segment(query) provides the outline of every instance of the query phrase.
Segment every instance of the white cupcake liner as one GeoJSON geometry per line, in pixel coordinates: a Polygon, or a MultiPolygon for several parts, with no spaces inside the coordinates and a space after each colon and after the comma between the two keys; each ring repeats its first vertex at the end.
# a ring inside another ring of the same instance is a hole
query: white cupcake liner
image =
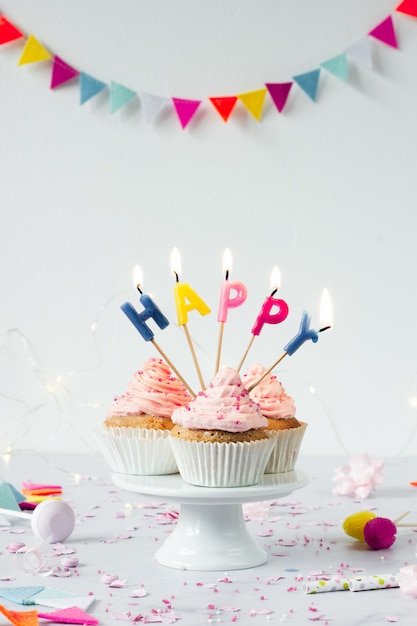
{"type": "Polygon", "coordinates": [[[307,423],[301,423],[300,427],[277,431],[268,431],[273,433],[274,445],[265,469],[265,473],[279,473],[292,471],[295,467],[303,438],[307,427],[307,423]]]}
{"type": "Polygon", "coordinates": [[[184,481],[194,485],[210,487],[236,487],[253,485],[259,482],[262,476],[272,448],[274,444],[273,437],[269,436],[265,439],[245,442],[197,442],[170,436],[169,438],[179,471],[184,481]]]}
{"type": "Polygon", "coordinates": [[[107,462],[112,470],[119,473],[138,475],[160,475],[177,473],[178,469],[169,441],[169,431],[165,430],[125,427],[104,427],[95,433],[100,448],[107,462]]]}

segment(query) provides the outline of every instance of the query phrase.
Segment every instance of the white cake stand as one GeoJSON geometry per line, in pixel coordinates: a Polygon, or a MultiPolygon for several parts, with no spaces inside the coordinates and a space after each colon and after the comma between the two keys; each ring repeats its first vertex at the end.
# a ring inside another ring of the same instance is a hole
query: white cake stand
{"type": "Polygon", "coordinates": [[[200,571],[218,571],[244,569],[258,566],[266,562],[267,556],[265,551],[248,532],[243,515],[242,503],[265,501],[287,496],[297,489],[304,487],[308,482],[307,474],[299,470],[278,474],[266,474],[260,483],[253,486],[228,488],[214,488],[193,486],[183,481],[179,474],[159,476],[144,476],[113,473],[113,482],[121,488],[143,494],[162,496],[164,500],[177,502],[181,504],[179,517],[175,528],[155,554],[155,558],[158,563],[167,567],[200,571]]]}

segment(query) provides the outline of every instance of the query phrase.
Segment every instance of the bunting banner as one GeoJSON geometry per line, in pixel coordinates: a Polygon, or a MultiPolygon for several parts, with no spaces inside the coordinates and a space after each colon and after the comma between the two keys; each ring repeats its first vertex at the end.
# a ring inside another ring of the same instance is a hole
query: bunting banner
{"type": "MultiPolygon", "coordinates": [[[[276,113],[283,114],[289,99],[297,96],[297,91],[307,96],[312,102],[316,102],[321,94],[321,79],[323,70],[346,83],[349,81],[349,63],[354,62],[370,70],[374,67],[373,55],[380,43],[398,50],[399,46],[393,15],[389,15],[374,27],[364,36],[330,58],[326,59],[306,72],[293,75],[290,80],[262,83],[256,90],[241,93],[190,99],[179,97],[169,97],[143,91],[139,91],[113,80],[106,82],[89,73],[79,70],[43,45],[34,34],[26,35],[4,15],[0,15],[0,54],[2,45],[21,41],[23,46],[18,62],[18,66],[34,64],[40,62],[51,64],[50,90],[70,83],[72,87],[77,83],[79,91],[79,104],[83,105],[101,93],[109,99],[109,110],[111,114],[116,113],[136,97],[140,103],[139,112],[143,113],[146,124],[154,124],[164,111],[174,110],[182,130],[188,129],[191,122],[197,123],[197,117],[201,121],[208,110],[215,111],[225,124],[230,121],[238,105],[259,123],[263,117],[268,96],[276,113]],[[201,115],[196,116],[197,111],[201,111],[201,115]]],[[[417,0],[403,0],[393,11],[406,17],[417,18],[417,0]]]]}

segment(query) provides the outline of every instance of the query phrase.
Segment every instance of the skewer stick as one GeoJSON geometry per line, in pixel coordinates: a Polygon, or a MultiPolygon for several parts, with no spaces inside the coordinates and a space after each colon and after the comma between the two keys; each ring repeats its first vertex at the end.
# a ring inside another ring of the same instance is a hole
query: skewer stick
{"type": "Polygon", "coordinates": [[[409,515],[410,511],[406,511],[392,522],[398,527],[417,527],[417,523],[411,523],[400,524],[396,523],[403,519],[407,516],[409,515]]]}
{"type": "Polygon", "coordinates": [[[237,372],[240,372],[240,370],[247,356],[255,338],[255,335],[253,334],[249,343],[241,359],[237,368],[237,372]]]}
{"type": "Polygon", "coordinates": [[[394,524],[397,525],[398,525],[397,522],[401,521],[403,519],[407,516],[409,515],[410,511],[406,511],[408,512],[405,512],[393,521],[394,524]]]}
{"type": "Polygon", "coordinates": [[[221,353],[224,327],[224,322],[220,322],[219,335],[217,353],[215,371],[216,375],[219,369],[221,353]]]}
{"type": "Polygon", "coordinates": [[[252,384],[248,389],[248,392],[252,391],[276,366],[286,357],[288,353],[287,352],[283,352],[279,358],[273,363],[271,367],[266,370],[259,379],[252,384]]]}
{"type": "Polygon", "coordinates": [[[194,346],[190,335],[187,324],[183,324],[184,331],[186,336],[187,340],[191,353],[197,373],[201,387],[202,391],[203,390],[205,389],[205,385],[201,372],[197,358],[194,348],[194,346]]]}
{"type": "Polygon", "coordinates": [[[166,362],[174,372],[177,376],[183,383],[186,387],[194,399],[196,395],[185,380],[178,371],[158,344],[154,339],[150,339],[151,342],[166,362]]]}

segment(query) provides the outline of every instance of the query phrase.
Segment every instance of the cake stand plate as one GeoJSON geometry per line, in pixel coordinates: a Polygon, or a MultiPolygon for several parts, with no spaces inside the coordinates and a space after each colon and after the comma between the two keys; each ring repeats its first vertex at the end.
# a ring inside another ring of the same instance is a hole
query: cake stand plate
{"type": "Polygon", "coordinates": [[[183,481],[179,474],[159,476],[148,476],[130,475],[117,473],[112,476],[114,484],[124,489],[142,494],[162,496],[165,500],[180,503],[180,514],[175,528],[155,554],[156,563],[172,568],[202,571],[238,570],[259,566],[266,562],[267,558],[266,552],[249,533],[243,515],[242,503],[265,501],[287,496],[297,489],[304,487],[309,482],[306,474],[299,470],[278,474],[265,474],[261,482],[253,486],[228,488],[214,488],[193,486],[183,481]]]}

